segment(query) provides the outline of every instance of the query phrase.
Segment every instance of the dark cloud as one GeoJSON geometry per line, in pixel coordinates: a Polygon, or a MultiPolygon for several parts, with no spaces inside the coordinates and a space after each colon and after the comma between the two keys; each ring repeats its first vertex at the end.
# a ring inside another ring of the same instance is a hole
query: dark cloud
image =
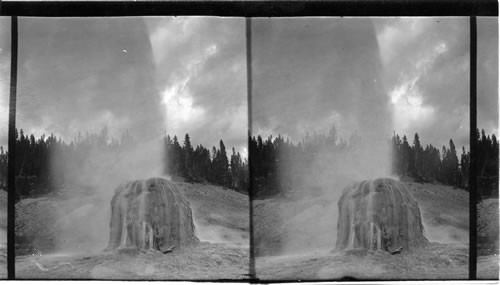
{"type": "Polygon", "coordinates": [[[219,139],[223,139],[228,147],[235,145],[241,151],[246,145],[246,92],[244,19],[227,19],[194,17],[188,18],[162,17],[145,19],[137,18],[54,18],[19,18],[19,67],[18,126],[31,132],[42,133],[53,133],[71,140],[78,132],[95,131],[107,125],[112,135],[119,136],[127,130],[139,137],[153,138],[162,136],[164,132],[175,133],[182,138],[188,131],[194,143],[201,143],[206,146],[218,145],[219,139]],[[170,100],[165,101],[167,92],[170,100]]]}
{"type": "Polygon", "coordinates": [[[384,81],[390,90],[414,80],[412,87],[402,97],[416,96],[421,101],[420,106],[421,111],[415,111],[415,115],[404,127],[396,122],[395,127],[397,132],[404,132],[412,136],[417,131],[425,143],[431,143],[438,146],[447,145],[451,137],[458,146],[468,145],[469,137],[469,120],[468,115],[469,89],[469,18],[408,18],[394,19],[387,24],[382,21],[376,22],[379,27],[379,40],[384,41],[385,49],[389,50],[384,69],[384,81]]]}
{"type": "Polygon", "coordinates": [[[468,18],[323,18],[319,19],[302,18],[298,19],[259,19],[253,21],[253,52],[254,86],[253,104],[254,130],[275,134],[280,133],[299,139],[307,131],[319,130],[324,131],[334,123],[346,137],[356,130],[365,135],[371,131],[377,134],[395,131],[413,136],[415,132],[419,133],[424,143],[431,143],[438,146],[446,144],[451,137],[457,145],[468,145],[469,36],[468,27],[468,18]]]}
{"type": "Polygon", "coordinates": [[[498,137],[498,48],[498,17],[479,17],[477,21],[477,41],[478,45],[477,64],[477,121],[478,127],[490,133],[494,132],[498,137]]]}
{"type": "Polygon", "coordinates": [[[167,132],[183,136],[187,131],[191,134],[194,141],[209,147],[218,146],[219,140],[223,139],[227,147],[236,146],[239,151],[246,149],[248,123],[247,116],[246,70],[245,28],[244,20],[240,18],[227,18],[223,19],[214,17],[185,17],[181,18],[155,19],[148,23],[152,33],[153,46],[160,48],[155,50],[155,55],[158,68],[158,80],[161,92],[170,91],[171,98],[167,103],[167,132]],[[174,36],[176,40],[169,40],[174,36]],[[178,100],[185,101],[178,104],[178,100]]]}
{"type": "MultiPolygon", "coordinates": [[[[247,110],[244,20],[200,17],[169,18],[148,18],[146,27],[140,18],[86,19],[56,19],[20,18],[20,39],[18,125],[32,131],[49,132],[71,137],[75,132],[98,129],[104,124],[115,128],[117,134],[128,129],[160,135],[164,130],[182,136],[188,131],[196,143],[215,146],[221,137],[228,146],[246,147],[247,110]]],[[[327,131],[334,123],[343,135],[347,136],[354,130],[397,131],[411,135],[418,131],[425,142],[441,146],[453,138],[459,146],[468,144],[468,74],[469,50],[468,18],[404,18],[378,19],[303,18],[299,19],[253,19],[253,130],[271,133],[281,133],[298,139],[308,131],[327,131]],[[418,109],[407,103],[397,108],[390,98],[398,87],[407,102],[417,101],[418,109]]],[[[496,22],[479,19],[478,92],[479,122],[489,128],[497,119],[497,69],[496,22]]]]}

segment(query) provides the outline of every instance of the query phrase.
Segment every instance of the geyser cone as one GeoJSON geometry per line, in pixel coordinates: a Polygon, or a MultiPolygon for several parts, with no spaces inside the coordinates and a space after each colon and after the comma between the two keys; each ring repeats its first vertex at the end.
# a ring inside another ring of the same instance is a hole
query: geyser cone
{"type": "Polygon", "coordinates": [[[417,203],[413,198],[404,184],[390,178],[379,178],[379,179],[363,181],[346,187],[338,203],[339,211],[339,218],[337,228],[337,236],[336,249],[377,249],[391,252],[401,249],[407,249],[421,246],[427,243],[425,236],[419,208],[417,203]]]}
{"type": "Polygon", "coordinates": [[[145,180],[138,180],[127,183],[118,187],[111,202],[112,214],[111,213],[109,249],[128,247],[144,249],[153,249],[164,251],[168,249],[189,246],[198,242],[195,233],[191,209],[189,203],[173,182],[160,178],[152,178],[145,180]]]}

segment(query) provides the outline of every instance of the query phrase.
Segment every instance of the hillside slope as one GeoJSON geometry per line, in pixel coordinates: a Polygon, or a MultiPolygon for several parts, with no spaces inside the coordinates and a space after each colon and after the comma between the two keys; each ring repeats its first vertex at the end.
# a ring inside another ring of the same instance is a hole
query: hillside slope
{"type": "Polygon", "coordinates": [[[374,252],[358,251],[338,252],[334,250],[336,237],[336,219],[331,218],[338,215],[337,202],[326,197],[313,197],[296,201],[271,199],[254,201],[255,240],[259,242],[256,261],[257,276],[264,280],[327,279],[338,279],[344,277],[367,279],[468,279],[468,237],[469,217],[468,192],[439,184],[405,182],[420,207],[426,237],[431,241],[430,245],[421,249],[394,255],[378,251],[374,252]]]}
{"type": "MultiPolygon", "coordinates": [[[[16,205],[16,237],[17,235],[16,278],[79,279],[185,279],[227,279],[246,278],[248,273],[249,257],[249,235],[248,196],[229,189],[211,185],[182,183],[178,184],[191,206],[197,235],[202,243],[191,248],[175,249],[171,252],[164,254],[153,251],[123,250],[114,252],[99,250],[87,250],[84,244],[85,240],[94,238],[99,233],[86,233],[81,229],[88,226],[89,216],[98,213],[104,213],[102,219],[106,219],[105,212],[110,211],[109,204],[103,206],[91,197],[63,197],[53,196],[23,200],[16,205]],[[60,242],[82,245],[74,250],[61,250],[60,242]],[[79,235],[70,235],[66,232],[77,230],[79,235]],[[72,239],[62,239],[68,236],[72,239]]],[[[109,227],[100,232],[99,239],[106,241],[109,236],[109,227]]]]}
{"type": "Polygon", "coordinates": [[[477,207],[478,219],[477,223],[478,229],[477,235],[478,241],[478,254],[477,275],[478,279],[499,279],[499,266],[500,260],[498,255],[499,253],[499,200],[490,198],[480,202],[477,207]]]}
{"type": "Polygon", "coordinates": [[[7,278],[7,196],[7,192],[0,188],[0,279],[4,279],[7,278]]]}

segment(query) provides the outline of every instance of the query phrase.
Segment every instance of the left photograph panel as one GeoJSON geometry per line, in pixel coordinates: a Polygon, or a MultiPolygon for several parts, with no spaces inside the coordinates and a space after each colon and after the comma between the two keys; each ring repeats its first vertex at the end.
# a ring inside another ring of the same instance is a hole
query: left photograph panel
{"type": "Polygon", "coordinates": [[[11,45],[11,17],[0,17],[0,279],[7,279],[7,195],[8,159],[8,136],[9,114],[10,75],[11,45]]]}
{"type": "MultiPolygon", "coordinates": [[[[247,145],[248,127],[246,80],[245,19],[205,17],[61,18],[29,18],[19,17],[16,128],[16,221],[15,225],[16,279],[186,280],[249,279],[249,217],[247,145]]],[[[0,45],[1,96],[2,108],[7,110],[6,74],[8,70],[6,48],[0,45]]],[[[1,144],[6,146],[7,118],[2,110],[1,144]]],[[[4,215],[0,214],[0,242],[4,241],[4,215]]],[[[9,36],[0,29],[2,37],[9,36]]],[[[4,150],[1,157],[4,166],[4,150]]]]}

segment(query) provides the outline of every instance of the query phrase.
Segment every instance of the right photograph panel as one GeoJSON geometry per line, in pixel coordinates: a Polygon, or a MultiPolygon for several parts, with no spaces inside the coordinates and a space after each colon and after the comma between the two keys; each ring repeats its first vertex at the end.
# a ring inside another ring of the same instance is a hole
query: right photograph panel
{"type": "Polygon", "coordinates": [[[469,252],[469,194],[468,190],[469,164],[469,18],[309,18],[251,19],[252,109],[252,132],[250,136],[249,154],[252,180],[253,214],[253,244],[255,259],[256,277],[262,280],[364,280],[467,279],[469,252]]]}
{"type": "Polygon", "coordinates": [[[477,149],[477,202],[477,261],[477,279],[498,279],[499,269],[499,220],[498,185],[499,175],[498,114],[498,17],[477,17],[477,133],[476,137],[477,149]]]}

